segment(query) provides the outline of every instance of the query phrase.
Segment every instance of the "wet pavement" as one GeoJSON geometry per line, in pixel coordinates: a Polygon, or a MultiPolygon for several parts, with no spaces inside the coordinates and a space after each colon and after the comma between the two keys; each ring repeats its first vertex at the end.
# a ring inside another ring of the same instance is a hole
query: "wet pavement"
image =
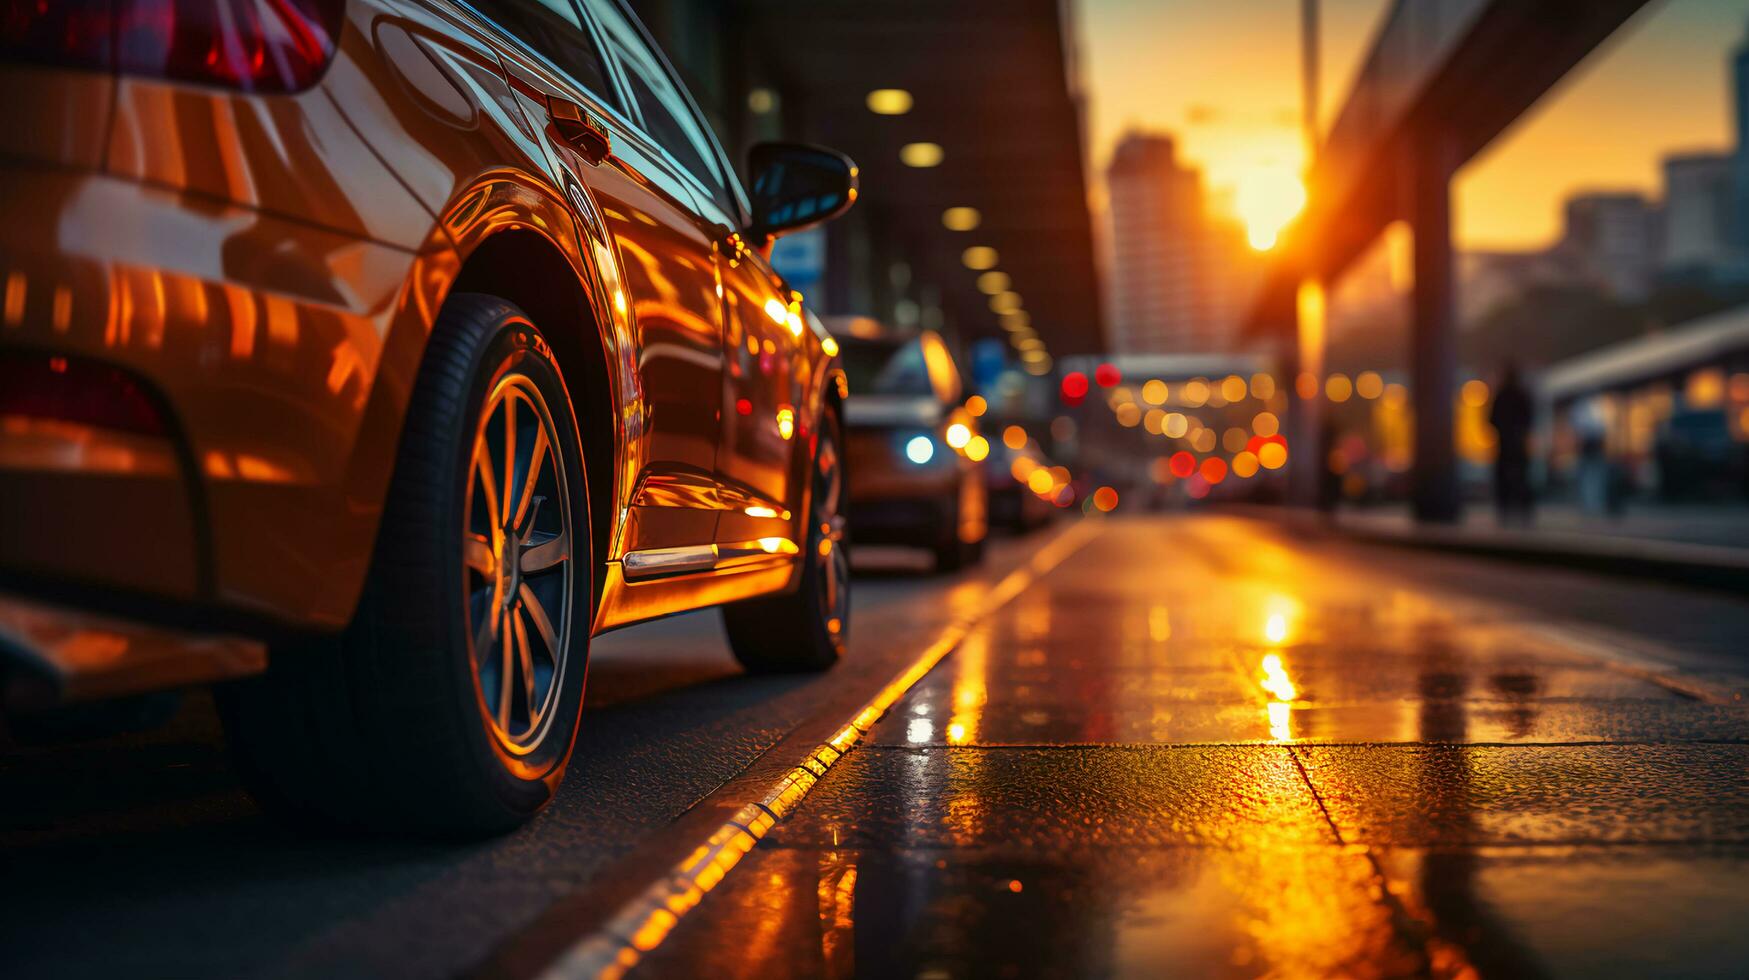
{"type": "Polygon", "coordinates": [[[1749,645],[1749,603],[1731,597],[1564,572],[1298,537],[1265,522],[1203,514],[1110,520],[998,543],[986,569],[944,579],[893,565],[859,579],[850,659],[822,678],[747,678],[734,668],[713,613],[684,617],[604,637],[592,655],[588,710],[573,771],[553,809],[516,835],[474,845],[310,837],[265,822],[235,784],[204,703],[196,698],[171,727],[148,734],[16,752],[0,760],[0,972],[7,976],[456,976],[543,938],[564,943],[590,927],[569,911],[663,873],[690,822],[743,791],[796,742],[814,745],[962,616],[988,602],[1004,573],[1074,534],[1081,547],[974,627],[639,966],[641,976],[1589,976],[1594,975],[1743,976],[1749,957],[1749,645]]]}
{"type": "MultiPolygon", "coordinates": [[[[1726,673],[1653,669],[1629,647],[1601,646],[1592,632],[1517,604],[1430,587],[1360,551],[1302,546],[1247,521],[1208,519],[1119,520],[979,628],[911,692],[640,968],[652,976],[1157,976],[1639,975],[1742,976],[1748,959],[1749,717],[1726,673]]],[[[1523,579],[1511,566],[1469,565],[1523,579]]]]}

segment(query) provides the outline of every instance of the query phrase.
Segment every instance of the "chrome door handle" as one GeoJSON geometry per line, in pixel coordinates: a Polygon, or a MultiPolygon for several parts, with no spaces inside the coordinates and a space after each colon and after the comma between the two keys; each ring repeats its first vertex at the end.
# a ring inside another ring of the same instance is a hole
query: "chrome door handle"
{"type": "Polygon", "coordinates": [[[600,165],[612,152],[611,135],[605,124],[578,104],[557,95],[548,98],[548,112],[555,135],[565,144],[575,149],[593,165],[600,165]]]}

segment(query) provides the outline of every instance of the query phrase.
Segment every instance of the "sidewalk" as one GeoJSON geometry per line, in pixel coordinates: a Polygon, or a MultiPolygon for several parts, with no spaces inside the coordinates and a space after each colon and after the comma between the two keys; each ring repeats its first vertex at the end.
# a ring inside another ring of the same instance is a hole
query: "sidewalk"
{"type": "Polygon", "coordinates": [[[1302,511],[1284,512],[1295,526],[1334,530],[1352,539],[1372,543],[1429,548],[1483,556],[1564,566],[1607,574],[1627,575],[1749,594],[1749,507],[1639,507],[1618,518],[1584,514],[1571,506],[1557,505],[1540,508],[1533,528],[1501,527],[1491,511],[1474,505],[1459,525],[1421,525],[1414,522],[1406,508],[1341,511],[1332,519],[1302,511]]]}

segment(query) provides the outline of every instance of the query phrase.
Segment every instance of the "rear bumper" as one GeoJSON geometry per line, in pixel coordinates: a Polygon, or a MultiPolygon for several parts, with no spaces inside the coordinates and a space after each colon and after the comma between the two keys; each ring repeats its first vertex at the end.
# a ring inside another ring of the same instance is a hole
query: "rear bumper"
{"type": "Polygon", "coordinates": [[[9,710],[31,710],[72,702],[95,700],[248,676],[263,671],[268,660],[264,643],[233,636],[197,635],[130,622],[0,595],[0,704],[9,710]]]}
{"type": "Polygon", "coordinates": [[[17,417],[0,419],[0,579],[31,593],[76,586],[100,609],[112,593],[228,608],[293,626],[335,629],[349,618],[368,566],[380,503],[357,488],[385,485],[399,426],[397,394],[385,432],[367,425],[385,343],[414,254],[297,221],[121,178],[77,170],[15,166],[0,174],[0,350],[83,358],[121,368],[155,393],[170,424],[168,438],[130,437],[17,417]]]}

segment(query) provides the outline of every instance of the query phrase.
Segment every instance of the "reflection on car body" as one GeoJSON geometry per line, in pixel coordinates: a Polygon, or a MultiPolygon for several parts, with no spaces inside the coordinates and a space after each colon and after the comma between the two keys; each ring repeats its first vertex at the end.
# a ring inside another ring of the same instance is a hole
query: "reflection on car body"
{"type": "Polygon", "coordinates": [[[160,33],[136,15],[144,0],[18,7],[0,32],[1,166],[0,492],[0,637],[9,709],[221,679],[220,708],[252,789],[269,805],[331,822],[479,831],[511,827],[545,805],[564,773],[575,736],[589,635],[627,623],[724,602],[733,651],[753,670],[821,669],[838,659],[849,633],[839,411],[846,387],[833,342],[765,261],[771,238],[838,215],[855,200],[857,171],[847,158],[815,147],[766,143],[753,152],[753,194],[745,193],[703,119],[639,23],[614,0],[295,0],[237,0],[250,16],[218,16],[218,5],[174,0],[160,33]]]}

